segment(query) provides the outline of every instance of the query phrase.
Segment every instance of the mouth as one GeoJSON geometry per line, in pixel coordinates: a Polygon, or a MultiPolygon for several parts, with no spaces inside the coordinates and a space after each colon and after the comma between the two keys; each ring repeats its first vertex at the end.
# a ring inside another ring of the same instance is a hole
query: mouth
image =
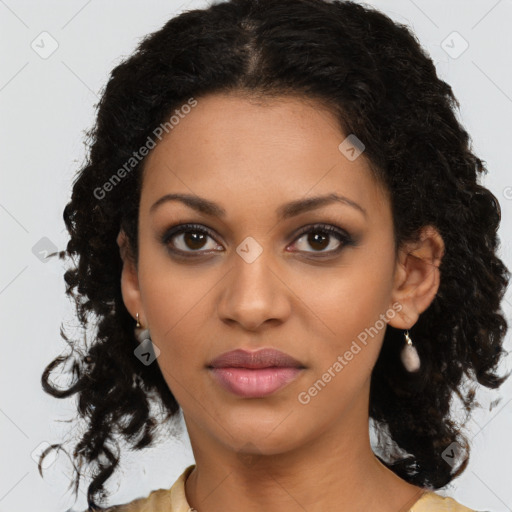
{"type": "Polygon", "coordinates": [[[238,396],[249,398],[255,398],[267,396],[278,391],[297,378],[306,367],[289,355],[277,350],[268,348],[253,352],[246,351],[240,349],[225,353],[211,361],[207,367],[217,383],[221,385],[224,389],[238,396]]]}

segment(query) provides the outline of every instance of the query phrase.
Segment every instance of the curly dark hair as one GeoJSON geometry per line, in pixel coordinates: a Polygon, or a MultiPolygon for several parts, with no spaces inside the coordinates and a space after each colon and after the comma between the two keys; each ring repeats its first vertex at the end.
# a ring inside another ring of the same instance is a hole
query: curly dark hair
{"type": "Polygon", "coordinates": [[[459,104],[449,85],[437,76],[435,66],[407,26],[395,22],[376,9],[349,1],[299,0],[230,0],[185,12],[168,21],[160,30],[146,36],[133,54],[114,68],[98,105],[96,124],[87,134],[90,150],[73,183],[72,196],[63,214],[70,237],[66,250],[55,254],[73,259],[74,266],[65,272],[66,292],[75,303],[77,316],[84,330],[97,320],[93,341],[82,348],[61,332],[72,352],[51,361],[41,377],[44,390],[58,399],[78,394],[78,413],[88,427],[73,451],[76,496],[84,462],[95,469],[87,494],[89,509],[97,511],[108,495],[103,486],[119,464],[119,436],[137,451],[151,444],[160,427],[176,419],[180,408],[157,365],[145,365],[132,354],[138,344],[134,336],[135,322],[124,305],[120,284],[122,264],[116,239],[121,227],[128,236],[130,256],[137,265],[138,245],[137,223],[144,158],[133,164],[133,156],[181,104],[205,94],[237,92],[260,98],[294,95],[320,102],[336,114],[343,134],[355,133],[362,142],[375,179],[390,193],[396,251],[404,242],[417,240],[421,228],[430,224],[439,230],[446,247],[440,267],[441,278],[437,296],[410,331],[422,361],[420,372],[408,373],[401,367],[399,353],[403,343],[403,332],[388,325],[371,381],[370,415],[384,441],[380,460],[406,482],[434,489],[443,487],[467,467],[470,446],[451,410],[454,394],[460,399],[467,417],[476,404],[474,381],[489,388],[498,388],[509,375],[497,376],[497,368],[505,351],[502,345],[508,326],[500,306],[511,274],[496,254],[501,213],[498,200],[476,180],[488,170],[472,151],[468,134],[455,116],[459,104]],[[71,358],[74,383],[67,389],[58,389],[49,382],[50,373],[71,358]],[[447,464],[441,454],[454,441],[462,448],[463,458],[457,467],[447,464]],[[133,167],[104,194],[108,182],[131,158],[133,167]],[[160,404],[161,418],[149,408],[160,404]]]}

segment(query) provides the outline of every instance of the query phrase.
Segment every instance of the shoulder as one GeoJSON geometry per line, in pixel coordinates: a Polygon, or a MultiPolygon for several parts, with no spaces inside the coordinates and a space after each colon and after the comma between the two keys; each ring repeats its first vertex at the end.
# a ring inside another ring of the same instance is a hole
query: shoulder
{"type": "Polygon", "coordinates": [[[186,500],[185,489],[185,481],[189,474],[194,469],[195,465],[189,465],[183,472],[175,482],[170,489],[160,489],[152,491],[145,497],[138,498],[130,502],[114,506],[104,509],[104,512],[189,512],[191,509],[186,500]]]}
{"type": "Polygon", "coordinates": [[[420,498],[410,509],[409,512],[478,512],[461,504],[451,497],[444,497],[432,491],[426,491],[420,498]]]}

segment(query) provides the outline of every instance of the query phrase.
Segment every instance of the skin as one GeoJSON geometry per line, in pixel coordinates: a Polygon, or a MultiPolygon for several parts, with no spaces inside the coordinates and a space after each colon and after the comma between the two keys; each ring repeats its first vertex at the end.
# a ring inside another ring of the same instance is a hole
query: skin
{"type": "Polygon", "coordinates": [[[445,248],[441,237],[433,227],[425,226],[420,242],[408,244],[395,253],[391,209],[388,194],[372,177],[364,154],[350,162],[337,147],[345,138],[332,114],[312,101],[289,96],[263,102],[234,93],[200,96],[198,103],[148,155],[145,166],[139,216],[139,261],[137,269],[130,257],[122,230],[117,239],[124,264],[121,283],[124,302],[130,313],[150,329],[152,340],[161,352],[156,361],[182,409],[197,466],[184,485],[189,504],[199,512],[264,511],[393,511],[408,510],[425,490],[405,482],[377,460],[370,446],[368,408],[371,372],[380,350],[386,328],[381,329],[308,404],[299,403],[298,394],[308,390],[349,348],[358,335],[390,310],[396,313],[387,322],[398,329],[410,329],[437,294],[440,277],[438,268],[445,248]],[[298,359],[306,367],[298,378],[276,393],[262,398],[243,398],[226,391],[215,382],[206,366],[218,354],[238,348],[253,349],[274,347],[298,359]],[[366,210],[366,216],[354,207],[337,202],[279,221],[275,210],[286,202],[334,192],[349,198],[366,210]],[[191,193],[215,202],[227,211],[224,219],[200,213],[177,201],[168,201],[150,213],[150,206],[167,193],[191,193]],[[299,228],[318,222],[344,228],[357,243],[345,246],[332,234],[321,245],[306,235],[294,236],[299,228]],[[210,228],[215,235],[195,243],[178,234],[166,246],[160,238],[171,226],[191,222],[210,228]],[[263,249],[259,257],[249,264],[235,250],[250,235],[263,249]],[[210,253],[192,260],[174,258],[166,248],[173,245],[184,251],[210,253]],[[341,251],[323,259],[318,256],[342,246],[341,251]]]}

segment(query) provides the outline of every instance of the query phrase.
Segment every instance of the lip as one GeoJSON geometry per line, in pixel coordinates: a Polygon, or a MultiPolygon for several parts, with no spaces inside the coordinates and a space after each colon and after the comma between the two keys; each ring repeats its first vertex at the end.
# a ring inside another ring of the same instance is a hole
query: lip
{"type": "Polygon", "coordinates": [[[218,383],[225,389],[239,396],[247,398],[260,398],[276,392],[284,387],[292,381],[296,379],[303,370],[299,368],[293,367],[280,368],[276,367],[270,367],[258,369],[236,368],[211,368],[211,372],[218,383]]]}
{"type": "Polygon", "coordinates": [[[255,351],[248,351],[240,349],[224,353],[210,362],[208,368],[216,381],[225,389],[239,396],[247,398],[255,398],[267,396],[278,391],[297,378],[305,367],[298,361],[289,355],[275,349],[268,348],[255,351]]]}
{"type": "Polygon", "coordinates": [[[209,363],[208,367],[219,368],[236,368],[259,369],[272,367],[287,368],[305,368],[302,364],[288,354],[272,348],[264,348],[256,351],[250,351],[239,349],[223,353],[209,363]]]}

